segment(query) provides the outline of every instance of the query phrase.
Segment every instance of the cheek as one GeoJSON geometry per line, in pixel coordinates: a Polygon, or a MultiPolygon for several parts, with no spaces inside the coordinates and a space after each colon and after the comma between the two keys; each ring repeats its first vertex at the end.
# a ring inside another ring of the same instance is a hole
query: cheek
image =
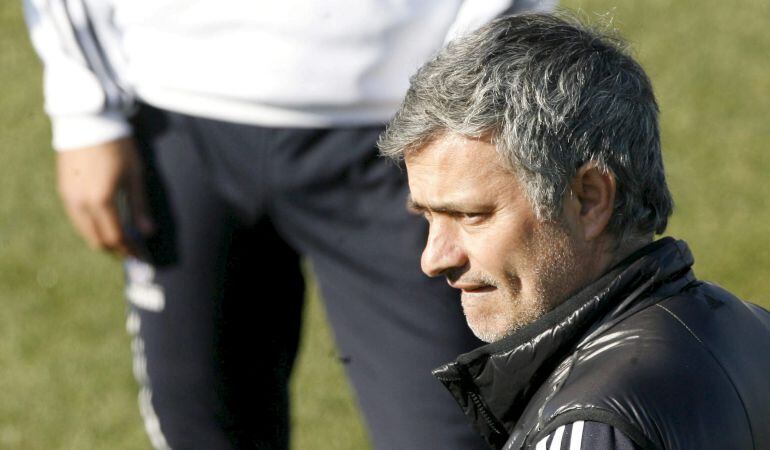
{"type": "Polygon", "coordinates": [[[473,250],[472,257],[480,268],[496,273],[498,276],[504,272],[512,271],[516,272],[522,266],[527,264],[526,257],[527,253],[526,249],[530,246],[532,231],[527,227],[522,227],[520,223],[509,221],[507,227],[499,226],[487,230],[478,236],[471,236],[473,250]]]}
{"type": "Polygon", "coordinates": [[[484,247],[482,251],[478,254],[477,261],[481,267],[498,277],[502,274],[509,271],[517,266],[515,251],[511,251],[511,247],[501,245],[491,245],[484,247]]]}

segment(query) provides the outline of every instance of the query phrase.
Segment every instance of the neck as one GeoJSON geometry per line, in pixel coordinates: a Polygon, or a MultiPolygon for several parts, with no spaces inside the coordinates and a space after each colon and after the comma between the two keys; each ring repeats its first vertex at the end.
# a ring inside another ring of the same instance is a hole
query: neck
{"type": "Polygon", "coordinates": [[[597,278],[637,251],[649,244],[654,240],[652,235],[638,236],[625,238],[622,242],[618,241],[615,237],[608,237],[600,246],[601,257],[599,257],[602,264],[595,278],[597,278]]]}

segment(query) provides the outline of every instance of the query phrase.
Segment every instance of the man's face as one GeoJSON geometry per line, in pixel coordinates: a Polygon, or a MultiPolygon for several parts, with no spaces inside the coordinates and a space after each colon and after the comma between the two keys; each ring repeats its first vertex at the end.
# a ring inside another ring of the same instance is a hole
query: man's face
{"type": "Polygon", "coordinates": [[[422,270],[431,277],[443,275],[451,286],[461,290],[462,305],[468,324],[477,337],[487,342],[496,341],[536,319],[559,303],[583,281],[579,263],[585,254],[566,226],[552,222],[539,221],[517,178],[501,164],[494,147],[488,143],[448,134],[406,158],[412,207],[424,215],[430,226],[429,237],[421,259],[422,270]]]}

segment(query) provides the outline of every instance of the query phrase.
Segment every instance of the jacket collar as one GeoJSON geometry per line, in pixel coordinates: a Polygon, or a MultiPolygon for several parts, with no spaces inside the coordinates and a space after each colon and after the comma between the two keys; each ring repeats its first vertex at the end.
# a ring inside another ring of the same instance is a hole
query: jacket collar
{"type": "Polygon", "coordinates": [[[446,386],[476,428],[494,448],[502,447],[533,394],[571,349],[603,318],[602,322],[616,322],[639,308],[640,296],[659,288],[669,281],[688,273],[694,259],[685,243],[671,238],[665,238],[652,243],[633,254],[541,318],[502,340],[480,347],[433,371],[434,376],[446,386]]]}

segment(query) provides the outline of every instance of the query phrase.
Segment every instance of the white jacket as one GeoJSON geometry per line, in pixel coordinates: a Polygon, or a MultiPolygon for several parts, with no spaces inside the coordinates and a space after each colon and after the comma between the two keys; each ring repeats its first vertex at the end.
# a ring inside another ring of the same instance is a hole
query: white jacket
{"type": "Polygon", "coordinates": [[[131,134],[127,117],[135,99],[169,110],[222,120],[268,126],[321,127],[381,123],[387,121],[397,108],[407,88],[409,76],[451,37],[474,29],[513,5],[517,11],[553,9],[553,0],[500,0],[257,0],[24,0],[26,17],[34,45],[44,63],[45,108],[52,120],[54,148],[61,150],[93,145],[131,134]]]}

